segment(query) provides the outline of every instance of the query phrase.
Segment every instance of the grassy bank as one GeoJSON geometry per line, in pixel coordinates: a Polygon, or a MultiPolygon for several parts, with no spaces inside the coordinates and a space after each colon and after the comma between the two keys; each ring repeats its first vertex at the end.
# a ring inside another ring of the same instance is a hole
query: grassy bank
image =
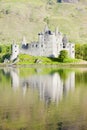
{"type": "Polygon", "coordinates": [[[72,58],[65,59],[63,63],[61,62],[59,62],[58,58],[54,58],[40,57],[38,55],[38,57],[26,55],[27,54],[20,54],[19,57],[19,63],[18,61],[17,65],[28,65],[37,64],[46,65],[44,64],[49,65],[56,65],[63,64],[61,65],[66,64],[70,63],[68,64],[72,63],[70,64],[75,63],[78,64],[76,63],[80,63],[83,61],[79,59],[70,59],[72,58]]]}

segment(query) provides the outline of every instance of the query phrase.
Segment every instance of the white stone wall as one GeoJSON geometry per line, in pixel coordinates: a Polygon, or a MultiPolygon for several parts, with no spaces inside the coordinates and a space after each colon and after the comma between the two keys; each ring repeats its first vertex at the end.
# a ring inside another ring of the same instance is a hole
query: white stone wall
{"type": "Polygon", "coordinates": [[[12,47],[12,54],[10,60],[12,61],[18,57],[19,53],[19,45],[15,44],[13,44],[12,47]]]}
{"type": "MultiPolygon", "coordinates": [[[[43,31],[42,33],[38,34],[38,42],[33,42],[29,44],[28,43],[28,47],[23,48],[23,46],[27,46],[25,38],[23,38],[22,44],[20,48],[20,53],[28,54],[34,56],[38,56],[53,57],[58,57],[58,54],[59,56],[61,50],[67,50],[69,55],[71,58],[75,58],[75,45],[71,43],[67,43],[65,48],[63,47],[63,43],[62,38],[63,40],[63,35],[59,32],[56,30],[55,32],[51,32],[46,26],[45,31],[45,32],[43,31]]],[[[17,48],[15,43],[14,45],[13,43],[12,49],[12,53],[11,60],[15,59],[17,57],[19,53],[19,48],[17,44],[17,48]]]]}

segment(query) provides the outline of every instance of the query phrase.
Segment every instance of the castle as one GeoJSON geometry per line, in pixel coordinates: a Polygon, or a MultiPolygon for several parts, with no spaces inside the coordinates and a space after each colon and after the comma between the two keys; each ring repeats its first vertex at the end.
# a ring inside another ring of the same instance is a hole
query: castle
{"type": "Polygon", "coordinates": [[[23,40],[20,46],[14,43],[12,46],[12,51],[11,60],[12,60],[16,59],[19,54],[19,53],[32,55],[33,56],[37,56],[52,57],[58,57],[60,53],[61,50],[67,50],[69,57],[74,58],[75,58],[75,44],[69,42],[67,39],[66,35],[63,36],[61,32],[58,31],[58,29],[57,27],[53,33],[51,30],[47,27],[49,26],[45,26],[45,27],[44,31],[38,34],[38,42],[32,42],[28,44],[28,42],[27,44],[25,38],[23,38],[23,40]]]}

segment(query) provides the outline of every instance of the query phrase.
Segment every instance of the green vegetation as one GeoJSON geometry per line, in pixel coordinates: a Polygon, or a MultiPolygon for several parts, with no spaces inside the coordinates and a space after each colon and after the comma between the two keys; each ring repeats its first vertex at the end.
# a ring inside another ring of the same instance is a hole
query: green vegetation
{"type": "Polygon", "coordinates": [[[8,59],[10,58],[11,52],[11,46],[9,45],[0,45],[0,62],[4,62],[5,58],[8,59]]]}
{"type": "Polygon", "coordinates": [[[71,42],[80,43],[87,43],[87,28],[86,30],[87,24],[87,3],[84,1],[87,1],[87,0],[79,2],[78,4],[57,3],[56,0],[19,0],[21,1],[15,0],[0,0],[0,43],[12,43],[13,40],[16,40],[19,44],[21,40],[24,35],[29,43],[30,42],[36,40],[37,40],[37,36],[38,32],[42,31],[42,30],[46,24],[46,22],[53,31],[57,25],[58,26],[60,31],[64,34],[68,34],[67,35],[71,42]]]}
{"type": "Polygon", "coordinates": [[[60,62],[64,62],[64,60],[68,58],[68,52],[66,50],[62,50],[61,52],[60,50],[60,54],[58,58],[60,62]]]}
{"type": "Polygon", "coordinates": [[[87,60],[87,44],[76,44],[75,51],[76,55],[75,53],[76,57],[76,58],[80,59],[87,60]]]}
{"type": "MultiPolygon", "coordinates": [[[[60,64],[60,60],[58,59],[60,58],[54,58],[40,57],[39,56],[37,57],[24,54],[20,54],[19,57],[19,62],[16,64],[21,65],[35,64],[49,64],[47,65],[54,64],[60,64]]],[[[62,61],[64,62],[61,62],[62,63],[79,63],[83,61],[81,59],[77,59],[66,58],[62,61]]]]}
{"type": "MultiPolygon", "coordinates": [[[[58,58],[51,58],[36,56],[31,56],[27,54],[20,54],[18,58],[19,60],[20,61],[16,64],[21,65],[36,64],[50,64],[48,65],[53,64],[59,64],[60,62],[63,63],[79,63],[84,61],[82,60],[87,60],[87,53],[86,55],[87,51],[86,52],[87,48],[87,45],[85,44],[81,45],[83,44],[76,44],[76,59],[69,58],[68,55],[67,51],[64,50],[60,52],[60,54],[58,58]]],[[[5,59],[9,59],[8,60],[10,59],[11,51],[11,46],[9,45],[0,45],[0,63],[4,62],[5,59]]]]}

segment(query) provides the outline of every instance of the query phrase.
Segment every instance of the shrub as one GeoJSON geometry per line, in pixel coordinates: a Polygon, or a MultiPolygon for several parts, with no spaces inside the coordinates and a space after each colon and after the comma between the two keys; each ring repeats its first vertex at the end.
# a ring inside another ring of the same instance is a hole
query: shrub
{"type": "Polygon", "coordinates": [[[64,62],[65,59],[68,58],[68,52],[66,50],[62,50],[61,52],[60,50],[60,54],[58,58],[60,62],[64,62]]]}
{"type": "Polygon", "coordinates": [[[8,60],[10,59],[10,53],[8,53],[2,56],[2,61],[3,63],[5,59],[9,59],[8,60]]]}

